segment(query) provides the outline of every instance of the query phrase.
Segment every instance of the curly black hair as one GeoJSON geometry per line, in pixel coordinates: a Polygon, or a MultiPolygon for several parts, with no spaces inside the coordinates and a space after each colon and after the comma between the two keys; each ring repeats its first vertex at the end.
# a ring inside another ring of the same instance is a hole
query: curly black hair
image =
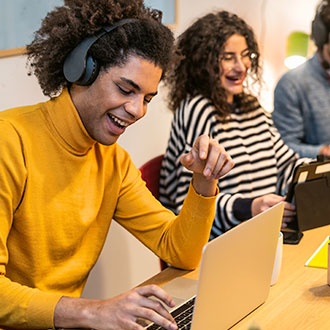
{"type": "Polygon", "coordinates": [[[158,66],[165,72],[171,57],[174,39],[171,31],[161,23],[162,11],[152,9],[145,6],[142,0],[64,0],[64,6],[56,7],[46,15],[39,30],[35,32],[34,39],[27,47],[29,74],[34,73],[44,94],[50,97],[56,96],[64,87],[70,87],[70,83],[66,81],[63,72],[63,66],[66,56],[85,38],[94,35],[104,27],[111,25],[124,18],[137,18],[138,20],[124,25],[106,34],[96,41],[89,50],[89,54],[100,64],[100,70],[106,70],[112,66],[125,64],[129,56],[136,55],[146,59],[158,66]]]}
{"type": "MultiPolygon", "coordinates": [[[[207,14],[196,21],[178,37],[175,46],[175,56],[173,62],[166,78],[166,84],[169,88],[169,107],[174,113],[179,107],[181,102],[188,97],[193,97],[197,95],[202,95],[211,100],[219,113],[219,117],[225,119],[231,113],[232,108],[227,102],[226,92],[221,85],[218,61],[223,52],[226,41],[234,34],[239,34],[245,37],[250,52],[255,54],[249,72],[252,84],[256,82],[261,83],[260,55],[255,36],[251,27],[248,26],[245,21],[234,14],[226,11],[218,11],[216,12],[207,14]]],[[[242,111],[248,110],[252,103],[256,102],[257,99],[247,94],[247,86],[245,92],[241,95],[235,95],[234,102],[239,104],[242,111]]]]}

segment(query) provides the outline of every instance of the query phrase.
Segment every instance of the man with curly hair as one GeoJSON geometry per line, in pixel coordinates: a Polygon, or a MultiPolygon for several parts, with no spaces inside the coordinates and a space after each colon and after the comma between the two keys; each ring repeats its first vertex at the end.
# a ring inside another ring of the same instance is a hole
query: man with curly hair
{"type": "Polygon", "coordinates": [[[50,97],[49,101],[30,106],[11,109],[0,113],[0,186],[0,328],[54,328],[143,329],[136,321],[141,318],[157,323],[166,329],[177,329],[174,320],[160,302],[149,298],[153,296],[168,306],[173,306],[173,301],[164,290],[154,285],[138,287],[116,297],[104,300],[80,298],[86,280],[103,247],[112,218],[124,227],[159,257],[177,267],[191,269],[198,265],[203,245],[207,242],[213,220],[218,178],[228,172],[233,165],[232,160],[219,144],[205,135],[197,138],[190,152],[181,157],[182,164],[195,174],[182,212],[177,216],[162,206],[147,189],[138,169],[134,166],[128,154],[115,142],[127,128],[145,115],[148,104],[157,93],[157,88],[170,60],[173,41],[172,33],[161,22],[161,12],[144,7],[143,0],[66,0],[63,6],[56,8],[46,16],[27,51],[32,71],[37,77],[44,94],[50,97]]]}

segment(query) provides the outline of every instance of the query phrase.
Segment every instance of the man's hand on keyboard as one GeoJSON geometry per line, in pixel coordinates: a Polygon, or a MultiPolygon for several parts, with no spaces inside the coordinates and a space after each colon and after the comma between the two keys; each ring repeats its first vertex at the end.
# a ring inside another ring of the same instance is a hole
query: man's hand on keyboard
{"type": "Polygon", "coordinates": [[[176,330],[177,328],[176,324],[172,316],[160,302],[154,299],[150,299],[151,297],[155,297],[171,308],[175,305],[171,297],[161,288],[155,285],[148,285],[146,286],[138,287],[111,299],[104,301],[100,311],[102,310],[100,320],[103,314],[108,320],[104,326],[105,327],[95,327],[98,329],[144,329],[136,323],[137,319],[142,318],[156,323],[169,330],[176,330]]]}
{"type": "Polygon", "coordinates": [[[156,285],[147,285],[131,289],[127,292],[106,300],[95,300],[80,298],[62,297],[56,307],[55,312],[55,325],[66,328],[70,318],[75,319],[74,312],[78,310],[83,311],[79,316],[79,321],[84,328],[91,328],[99,330],[123,329],[128,330],[140,330],[145,329],[136,322],[140,319],[144,319],[158,324],[167,330],[177,330],[177,326],[172,316],[161,303],[163,303],[173,308],[175,304],[172,299],[163,289],[156,285]]]}

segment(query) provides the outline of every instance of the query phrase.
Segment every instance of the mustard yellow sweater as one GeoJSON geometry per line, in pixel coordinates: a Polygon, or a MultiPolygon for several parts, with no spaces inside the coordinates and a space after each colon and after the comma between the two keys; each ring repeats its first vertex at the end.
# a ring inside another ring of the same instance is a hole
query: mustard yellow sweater
{"type": "Polygon", "coordinates": [[[161,258],[180,268],[192,269],[198,265],[203,245],[207,242],[214,215],[215,197],[205,198],[200,196],[191,188],[181,214],[177,217],[154,199],[141,178],[139,170],[134,166],[128,154],[117,144],[110,146],[100,145],[88,135],[71,100],[68,90],[64,90],[58,98],[32,106],[16,108],[0,112],[0,304],[0,327],[52,328],[54,309],[61,296],[80,296],[90,271],[96,262],[105,241],[112,218],[118,222],[161,258]]]}

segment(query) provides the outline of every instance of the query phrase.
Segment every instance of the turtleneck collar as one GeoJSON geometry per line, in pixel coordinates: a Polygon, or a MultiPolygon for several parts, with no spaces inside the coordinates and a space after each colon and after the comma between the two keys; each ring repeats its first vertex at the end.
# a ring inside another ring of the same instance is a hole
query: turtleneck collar
{"type": "Polygon", "coordinates": [[[62,144],[72,153],[80,155],[86,154],[93,146],[97,141],[90,137],[81,120],[77,110],[72,102],[71,97],[67,89],[64,89],[62,93],[57,97],[49,101],[49,107],[47,107],[47,111],[53,126],[62,144]]]}

